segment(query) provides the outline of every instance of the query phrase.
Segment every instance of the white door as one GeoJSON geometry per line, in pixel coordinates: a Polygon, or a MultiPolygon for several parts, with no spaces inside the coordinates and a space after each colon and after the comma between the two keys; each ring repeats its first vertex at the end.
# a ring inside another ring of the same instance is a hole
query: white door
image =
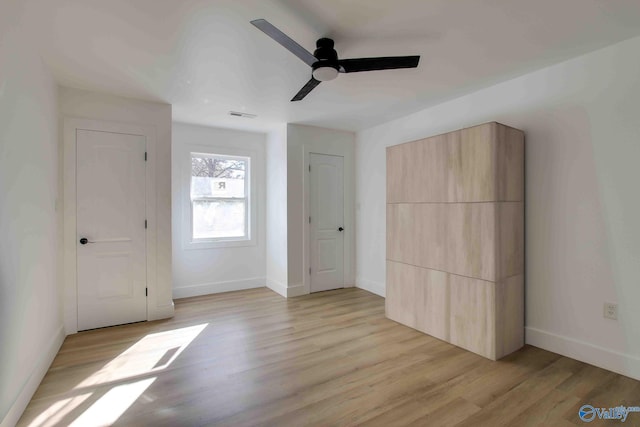
{"type": "Polygon", "coordinates": [[[343,157],[311,153],[310,158],[310,222],[310,261],[311,275],[310,292],[317,292],[344,287],[344,216],[343,157]]]}
{"type": "Polygon", "coordinates": [[[146,320],[146,248],[145,153],[146,145],[145,136],[77,129],[76,135],[77,151],[77,272],[78,330],[82,330],[146,320]]]}

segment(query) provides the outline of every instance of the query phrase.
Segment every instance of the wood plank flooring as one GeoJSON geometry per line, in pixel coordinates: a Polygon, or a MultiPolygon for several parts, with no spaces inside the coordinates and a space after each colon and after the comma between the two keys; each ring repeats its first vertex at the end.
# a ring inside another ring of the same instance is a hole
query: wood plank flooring
{"type": "MultiPolygon", "coordinates": [[[[530,346],[496,363],[384,318],[384,299],[356,288],[325,292],[287,300],[265,288],[251,290],[177,300],[174,319],[93,330],[68,337],[21,419],[18,426],[89,425],[152,426],[336,426],[360,425],[375,426],[571,426],[585,424],[578,418],[578,408],[587,403],[597,406],[640,406],[640,382],[530,346]]],[[[640,426],[640,414],[631,413],[624,426],[640,426]]],[[[595,421],[589,425],[614,425],[620,421],[595,421]]]]}

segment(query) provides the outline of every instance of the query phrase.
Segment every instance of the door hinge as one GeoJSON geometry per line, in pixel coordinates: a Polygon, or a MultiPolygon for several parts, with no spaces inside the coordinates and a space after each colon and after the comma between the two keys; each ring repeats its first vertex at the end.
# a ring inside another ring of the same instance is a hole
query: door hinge
{"type": "Polygon", "coordinates": [[[148,155],[146,151],[144,155],[144,160],[147,161],[148,155]]]}
{"type": "Polygon", "coordinates": [[[309,275],[313,274],[310,272],[312,271],[310,266],[309,271],[309,275]]]}
{"type": "Polygon", "coordinates": [[[148,224],[146,218],[144,223],[145,229],[147,229],[148,224]]]}
{"type": "Polygon", "coordinates": [[[148,296],[148,288],[145,288],[145,296],[148,296]]]}
{"type": "Polygon", "coordinates": [[[308,168],[309,172],[311,172],[311,167],[310,163],[308,168]]]}
{"type": "Polygon", "coordinates": [[[311,224],[311,216],[309,216],[309,224],[311,224]]]}

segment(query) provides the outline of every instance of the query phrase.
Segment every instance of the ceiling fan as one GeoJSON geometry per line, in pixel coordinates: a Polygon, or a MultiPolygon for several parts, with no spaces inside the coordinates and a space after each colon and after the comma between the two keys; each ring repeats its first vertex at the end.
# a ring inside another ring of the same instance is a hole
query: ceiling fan
{"type": "Polygon", "coordinates": [[[339,59],[334,47],[334,40],[327,38],[319,38],[316,43],[316,50],[312,54],[265,19],[257,19],[249,22],[255,26],[310,66],[312,70],[312,77],[294,97],[291,101],[300,101],[322,82],[335,79],[339,73],[346,73],[406,68],[417,68],[421,56],[404,56],[349,59],[339,59]]]}

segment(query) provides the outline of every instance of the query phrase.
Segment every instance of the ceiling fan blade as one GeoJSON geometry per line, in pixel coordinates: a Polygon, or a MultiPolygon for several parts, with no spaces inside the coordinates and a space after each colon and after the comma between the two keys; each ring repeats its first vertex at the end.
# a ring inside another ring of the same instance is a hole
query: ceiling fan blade
{"type": "Polygon", "coordinates": [[[340,68],[340,72],[346,73],[367,71],[384,70],[406,68],[413,68],[417,67],[421,56],[402,56],[400,57],[385,57],[369,58],[347,59],[342,59],[338,61],[340,68]]]}
{"type": "Polygon", "coordinates": [[[264,19],[256,19],[249,22],[252,24],[284,47],[310,66],[318,60],[311,54],[311,53],[270,23],[264,19]]]}
{"type": "Polygon", "coordinates": [[[316,87],[320,84],[320,81],[312,77],[305,85],[291,100],[292,102],[295,101],[299,101],[303,99],[305,97],[316,87]]]}

